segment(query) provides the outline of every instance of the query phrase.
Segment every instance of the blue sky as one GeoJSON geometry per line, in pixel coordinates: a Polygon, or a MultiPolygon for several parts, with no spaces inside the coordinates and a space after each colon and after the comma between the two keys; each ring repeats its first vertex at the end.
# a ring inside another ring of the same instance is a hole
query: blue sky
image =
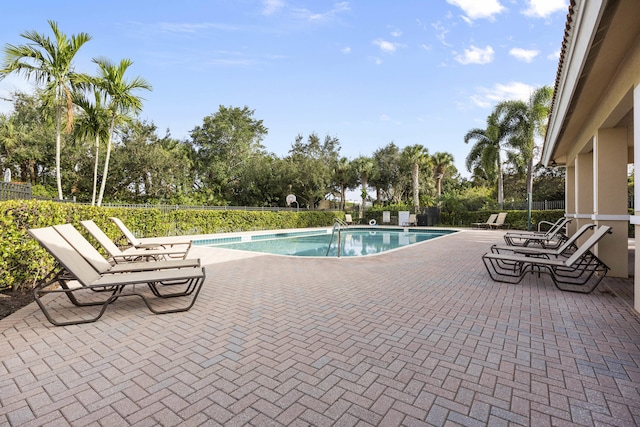
{"type": "MultiPolygon", "coordinates": [[[[51,36],[47,20],[55,20],[66,35],[88,32],[93,38],[77,54],[76,71],[95,73],[92,57],[105,57],[117,62],[124,57],[133,60],[130,77],[141,75],[154,87],[152,92],[143,94],[145,101],[140,118],[156,123],[162,136],[167,127],[174,138],[188,139],[190,130],[201,124],[203,118],[218,111],[219,105],[250,108],[270,131],[263,142],[267,150],[281,156],[286,155],[297,134],[338,137],[343,157],[368,156],[393,141],[400,147],[421,143],[432,153],[443,150],[453,154],[457,168],[466,176],[464,161],[470,147],[462,139],[469,129],[482,126],[495,103],[505,99],[525,99],[535,87],[554,84],[569,0],[353,0],[349,1],[273,0],[146,1],[37,1],[4,3],[0,21],[0,45],[25,43],[19,33],[32,30],[51,36]]],[[[12,76],[0,81],[0,99],[15,90],[30,91],[32,87],[20,77],[12,76]]],[[[0,100],[0,112],[9,112],[10,104],[0,100]]]]}

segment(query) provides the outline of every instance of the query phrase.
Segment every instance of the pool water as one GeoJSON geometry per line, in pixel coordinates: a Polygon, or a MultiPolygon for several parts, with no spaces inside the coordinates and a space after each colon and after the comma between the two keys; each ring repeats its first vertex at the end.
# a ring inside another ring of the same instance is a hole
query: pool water
{"type": "MultiPolygon", "coordinates": [[[[334,257],[338,256],[338,235],[337,231],[332,235],[332,230],[323,230],[314,231],[254,235],[248,240],[239,237],[231,238],[195,240],[193,244],[273,254],[296,256],[327,256],[334,257]]],[[[431,230],[370,227],[372,228],[348,228],[340,231],[340,250],[339,256],[344,257],[365,256],[379,253],[411,245],[455,232],[451,230],[431,230]]]]}

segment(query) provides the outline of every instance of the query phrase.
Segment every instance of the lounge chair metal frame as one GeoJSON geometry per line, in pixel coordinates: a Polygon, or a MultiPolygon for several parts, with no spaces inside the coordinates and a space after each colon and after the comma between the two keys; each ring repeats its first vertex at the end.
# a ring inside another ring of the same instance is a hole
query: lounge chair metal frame
{"type": "Polygon", "coordinates": [[[509,232],[504,235],[504,239],[507,245],[514,246],[521,246],[525,247],[531,245],[538,245],[543,248],[550,249],[557,249],[569,238],[561,230],[572,220],[568,218],[563,218],[555,223],[554,226],[544,233],[532,232],[509,232]]]}
{"type": "MultiPolygon", "coordinates": [[[[588,231],[596,227],[596,224],[585,224],[578,230],[559,247],[557,248],[545,248],[538,246],[521,246],[501,245],[493,244],[490,249],[492,253],[512,254],[516,254],[532,256],[545,257],[550,259],[562,257],[569,258],[578,248],[576,243],[579,238],[588,231]]],[[[513,264],[509,262],[504,262],[504,266],[511,265],[513,264]]]]}
{"type": "Polygon", "coordinates": [[[591,293],[599,284],[609,270],[607,265],[591,252],[591,248],[607,234],[612,232],[611,227],[601,225],[587,241],[578,247],[571,256],[565,259],[559,258],[551,258],[547,255],[542,253],[522,254],[524,253],[508,254],[490,252],[483,255],[482,259],[489,275],[494,281],[515,284],[520,283],[527,273],[539,274],[546,273],[550,275],[555,286],[559,289],[565,291],[583,293],[591,293]]]}
{"type": "Polygon", "coordinates": [[[496,219],[494,223],[493,224],[489,224],[490,229],[496,229],[505,227],[509,227],[509,223],[506,223],[507,212],[502,212],[498,214],[496,219]]]}
{"type": "Polygon", "coordinates": [[[172,268],[200,267],[200,260],[192,258],[161,260],[155,260],[124,262],[118,264],[114,263],[113,265],[101,255],[99,251],[71,224],[61,224],[53,227],[71,246],[87,260],[98,273],[116,273],[142,271],[158,270],[172,268]]]}
{"type": "Polygon", "coordinates": [[[201,267],[115,273],[98,273],[87,260],[52,227],[30,229],[29,233],[56,259],[57,265],[34,287],[34,296],[36,302],[49,322],[57,326],[62,326],[95,322],[102,316],[110,304],[122,297],[136,296],[141,298],[149,310],[155,314],[164,314],[188,311],[194,304],[205,280],[205,270],[201,267]],[[62,321],[53,318],[42,299],[44,295],[64,293],[73,305],[80,307],[100,306],[100,311],[93,317],[62,321]],[[136,289],[136,285],[146,285],[154,296],[161,299],[188,296],[192,296],[190,302],[185,306],[177,308],[159,309],[151,303],[149,297],[136,289]],[[75,296],[81,293],[86,294],[86,291],[108,293],[108,297],[97,300],[82,301],[75,296]],[[180,285],[180,290],[169,292],[163,290],[180,285]],[[60,287],[51,289],[55,284],[60,287]]]}
{"type": "Polygon", "coordinates": [[[190,246],[192,241],[166,242],[158,242],[142,241],[136,237],[134,233],[117,217],[108,217],[117,226],[127,241],[129,246],[139,249],[167,249],[174,248],[174,246],[186,245],[190,246]]]}
{"type": "Polygon", "coordinates": [[[191,241],[186,248],[173,248],[165,249],[161,248],[157,249],[152,248],[148,249],[138,248],[139,249],[132,248],[123,252],[97,225],[93,220],[85,220],[80,222],[89,233],[107,252],[114,262],[118,263],[123,262],[137,261],[166,259],[186,258],[192,244],[191,241]]]}
{"type": "Polygon", "coordinates": [[[472,227],[479,228],[490,228],[490,225],[494,223],[497,218],[498,214],[494,213],[489,216],[489,217],[486,222],[471,223],[472,227]]]}

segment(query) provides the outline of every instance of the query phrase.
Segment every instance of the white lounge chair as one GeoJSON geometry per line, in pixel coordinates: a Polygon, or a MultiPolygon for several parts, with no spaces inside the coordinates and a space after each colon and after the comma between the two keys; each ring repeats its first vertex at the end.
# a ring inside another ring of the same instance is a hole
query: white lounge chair
{"type": "Polygon", "coordinates": [[[518,231],[509,232],[504,235],[504,239],[507,244],[513,246],[521,246],[538,245],[544,248],[558,248],[563,242],[567,240],[567,236],[561,230],[572,220],[568,218],[562,218],[552,226],[546,233],[518,231]]]}
{"type": "Polygon", "coordinates": [[[102,316],[110,304],[121,297],[136,296],[141,298],[149,310],[155,314],[175,313],[189,310],[195,302],[204,282],[205,276],[204,268],[198,267],[132,272],[109,273],[103,274],[97,272],[87,260],[52,227],[30,229],[29,234],[37,240],[57,261],[57,266],[40,281],[34,289],[35,300],[48,320],[53,324],[59,326],[94,322],[102,316]],[[55,319],[45,305],[50,299],[43,300],[42,296],[52,293],[64,293],[75,306],[82,307],[100,306],[98,313],[88,317],[86,311],[69,321],[69,313],[65,312],[62,320],[55,319]],[[192,296],[191,301],[184,306],[177,308],[172,304],[163,309],[156,306],[152,299],[192,296]],[[135,285],[146,285],[153,291],[144,293],[135,285]],[[96,292],[109,294],[107,298],[95,299],[96,292]],[[163,291],[169,287],[178,291],[167,293],[163,291]],[[93,297],[87,301],[87,293],[93,297]]]}
{"type": "Polygon", "coordinates": [[[494,223],[489,225],[490,228],[495,228],[495,229],[504,227],[509,225],[505,222],[506,220],[507,214],[506,212],[502,212],[498,214],[496,219],[494,223]]]}
{"type": "Polygon", "coordinates": [[[186,258],[189,250],[191,247],[191,242],[187,247],[182,246],[175,249],[130,249],[123,251],[91,220],[85,220],[80,222],[87,230],[107,252],[115,263],[137,260],[161,259],[178,258],[186,258]]]}
{"type": "Polygon", "coordinates": [[[497,218],[498,215],[499,214],[495,213],[490,215],[486,222],[482,222],[472,223],[471,225],[476,228],[488,228],[493,224],[494,224],[497,218]]]}
{"type": "Polygon", "coordinates": [[[585,224],[570,237],[565,240],[559,247],[555,248],[536,246],[526,246],[500,245],[495,244],[491,246],[491,252],[497,253],[514,254],[519,254],[533,256],[538,256],[550,258],[559,257],[563,257],[567,258],[572,255],[577,248],[577,240],[588,231],[596,227],[596,224],[585,224]]]}
{"type": "Polygon", "coordinates": [[[112,265],[108,260],[104,258],[96,248],[71,224],[61,224],[53,227],[71,246],[89,262],[98,273],[114,273],[157,270],[175,268],[200,267],[200,259],[181,259],[159,260],[153,260],[137,262],[126,262],[112,265]]]}
{"type": "Polygon", "coordinates": [[[117,217],[110,217],[110,218],[122,233],[130,245],[136,248],[153,249],[162,248],[166,249],[181,245],[190,245],[191,241],[165,242],[151,241],[147,239],[143,241],[137,238],[133,232],[117,217]]]}
{"type": "Polygon", "coordinates": [[[590,293],[596,288],[610,268],[596,256],[590,249],[607,234],[611,233],[611,226],[602,226],[585,242],[568,258],[550,258],[536,254],[526,254],[522,253],[508,254],[490,252],[483,255],[482,259],[489,275],[495,281],[515,284],[520,282],[527,273],[539,274],[548,273],[558,289],[571,292],[590,293]]]}

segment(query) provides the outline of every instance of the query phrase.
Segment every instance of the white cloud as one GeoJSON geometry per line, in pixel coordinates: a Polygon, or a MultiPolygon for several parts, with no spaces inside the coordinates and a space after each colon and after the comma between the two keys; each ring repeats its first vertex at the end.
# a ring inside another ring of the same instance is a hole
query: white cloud
{"type": "Polygon", "coordinates": [[[222,30],[227,31],[234,31],[238,30],[238,27],[232,25],[215,23],[206,22],[200,23],[181,23],[159,22],[158,27],[161,32],[178,33],[195,33],[201,30],[212,29],[222,30]]]}
{"type": "Polygon", "coordinates": [[[558,11],[568,11],[568,4],[567,0],[528,0],[528,7],[522,13],[528,16],[534,17],[545,18],[558,11]]]}
{"type": "Polygon", "coordinates": [[[540,53],[538,50],[531,50],[519,48],[512,48],[509,52],[509,54],[519,60],[529,63],[531,63],[536,56],[540,53]]]}
{"type": "Polygon", "coordinates": [[[492,20],[496,17],[494,16],[505,10],[505,7],[501,5],[499,0],[447,0],[447,3],[458,7],[462,9],[466,16],[466,21],[484,18],[492,20]]]}
{"type": "Polygon", "coordinates": [[[488,46],[483,49],[476,47],[472,45],[469,49],[465,49],[463,54],[459,54],[455,56],[456,61],[464,65],[471,64],[486,64],[492,62],[494,55],[494,51],[492,47],[488,46]]]}
{"type": "Polygon", "coordinates": [[[271,15],[275,13],[284,7],[285,4],[283,0],[264,0],[262,1],[263,5],[262,14],[265,15],[271,15]]]}
{"type": "Polygon", "coordinates": [[[384,113],[382,113],[378,118],[379,121],[381,122],[390,123],[394,125],[402,125],[402,122],[395,119],[393,119],[388,115],[384,113]]]}
{"type": "Polygon", "coordinates": [[[547,54],[547,59],[555,61],[558,61],[560,57],[560,49],[559,49],[555,51],[548,55],[547,54]]]}
{"type": "Polygon", "coordinates": [[[378,46],[380,48],[382,52],[387,53],[394,53],[397,49],[399,46],[398,44],[381,39],[377,39],[373,41],[373,44],[378,46]]]}
{"type": "Polygon", "coordinates": [[[436,31],[436,37],[444,46],[451,47],[452,45],[448,43],[447,42],[445,38],[449,30],[440,24],[440,22],[435,22],[437,23],[432,24],[432,26],[436,31]]]}
{"type": "Polygon", "coordinates": [[[486,88],[482,87],[478,88],[477,93],[471,97],[471,102],[475,105],[482,108],[489,108],[502,101],[511,100],[520,100],[524,101],[528,100],[535,88],[527,84],[520,82],[511,82],[507,84],[496,84],[491,88],[486,88]]]}
{"type": "Polygon", "coordinates": [[[351,53],[351,48],[347,46],[340,49],[340,50],[343,54],[347,54],[351,53]]]}
{"type": "Polygon", "coordinates": [[[334,4],[333,8],[328,11],[320,13],[314,13],[306,9],[295,9],[293,13],[295,17],[314,22],[319,22],[328,20],[332,18],[340,13],[351,10],[348,2],[340,2],[334,4]]]}
{"type": "Polygon", "coordinates": [[[390,33],[390,35],[393,37],[400,37],[402,34],[402,32],[398,30],[395,30],[390,33]]]}

